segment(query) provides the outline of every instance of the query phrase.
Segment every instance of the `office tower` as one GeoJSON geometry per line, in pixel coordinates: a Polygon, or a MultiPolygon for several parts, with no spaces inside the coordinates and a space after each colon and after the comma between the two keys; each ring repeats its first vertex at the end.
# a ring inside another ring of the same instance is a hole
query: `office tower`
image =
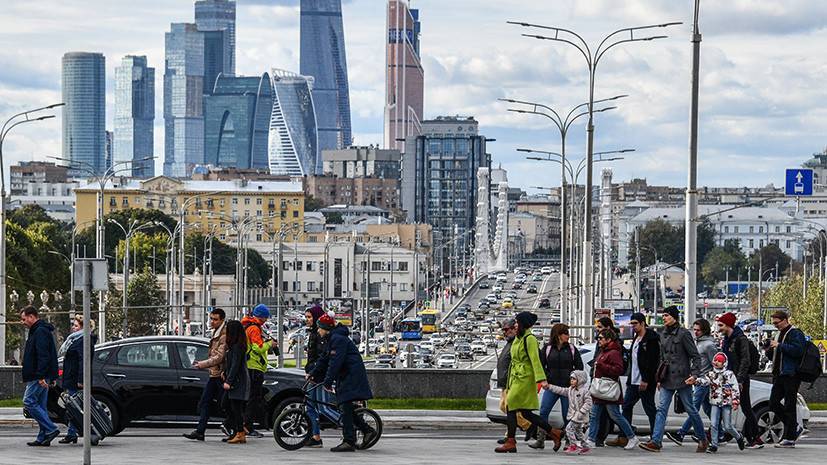
{"type": "Polygon", "coordinates": [[[131,168],[133,177],[154,177],[154,160],[144,160],[154,155],[155,78],[155,69],[147,66],[146,56],[137,56],[127,55],[122,60],[121,65],[115,69],[115,101],[113,163],[132,161],[132,165],[125,165],[124,168],[131,168]]]}
{"type": "Polygon", "coordinates": [[[222,60],[214,62],[218,69],[207,66],[205,70],[206,85],[205,90],[209,92],[212,88],[216,76],[220,73],[231,76],[235,76],[236,52],[236,36],[235,32],[236,10],[236,2],[232,0],[200,0],[195,2],[195,23],[199,31],[204,32],[223,31],[223,34],[214,34],[205,36],[205,52],[209,50],[212,56],[220,56],[222,60]],[[207,71],[215,73],[208,76],[207,71]],[[223,44],[218,48],[217,44],[223,44]]]}
{"type": "Polygon", "coordinates": [[[352,136],[348,78],[342,15],[341,0],[301,0],[300,41],[300,74],[314,78],[312,94],[318,121],[318,142],[321,150],[348,148],[352,142],[352,136]]]}
{"type": "Polygon", "coordinates": [[[204,76],[204,34],[198,31],[194,23],[172,23],[170,32],[165,34],[166,58],[164,80],[165,159],[164,164],[164,174],[168,176],[188,177],[194,165],[203,163],[204,155],[203,86],[204,76]]]}
{"type": "Polygon", "coordinates": [[[111,168],[113,163],[113,144],[114,146],[113,138],[114,140],[113,132],[106,130],[105,133],[105,149],[104,164],[106,169],[111,168]]]}
{"type": "Polygon", "coordinates": [[[386,84],[386,96],[384,130],[384,147],[405,151],[405,139],[420,134],[420,123],[423,116],[424,94],[424,72],[420,59],[419,37],[420,31],[419,11],[408,7],[408,2],[401,0],[389,0],[387,9],[386,84]]]}
{"type": "Polygon", "coordinates": [[[273,69],[271,73],[274,94],[268,146],[270,173],[276,175],[292,175],[296,176],[322,174],[322,163],[317,136],[317,122],[312,91],[314,82],[312,77],[303,76],[283,70],[273,69]]]}
{"type": "Polygon", "coordinates": [[[202,31],[204,38],[204,91],[205,95],[212,94],[217,77],[221,74],[232,76],[232,73],[223,73],[224,65],[224,39],[227,31],[202,31]]]}
{"type": "Polygon", "coordinates": [[[62,156],[72,161],[72,176],[88,175],[90,171],[101,175],[106,169],[105,148],[105,59],[102,53],[68,52],[62,56],[62,101],[67,105],[63,108],[62,131],[62,156]]]}
{"type": "Polygon", "coordinates": [[[245,169],[268,169],[268,143],[269,127],[273,104],[273,89],[269,74],[265,73],[257,77],[236,77],[219,75],[212,94],[204,96],[205,140],[205,163],[217,166],[245,169]]]}

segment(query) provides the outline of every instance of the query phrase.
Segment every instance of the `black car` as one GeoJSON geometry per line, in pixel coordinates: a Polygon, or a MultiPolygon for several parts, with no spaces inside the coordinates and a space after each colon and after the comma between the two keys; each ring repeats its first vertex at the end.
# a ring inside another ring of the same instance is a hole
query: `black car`
{"type": "Polygon", "coordinates": [[[469,343],[462,343],[457,345],[455,351],[458,358],[463,359],[473,359],[473,352],[469,343]]]}
{"type": "Polygon", "coordinates": [[[490,304],[487,300],[483,300],[478,303],[478,308],[485,309],[486,309],[490,308],[490,304]]]}
{"type": "Polygon", "coordinates": [[[537,294],[538,292],[537,287],[533,285],[530,285],[527,290],[527,293],[532,294],[537,294]]]}
{"type": "Polygon", "coordinates": [[[540,300],[538,307],[541,308],[550,308],[550,301],[548,298],[544,298],[540,300]]]}
{"type": "Polygon", "coordinates": [[[490,283],[486,281],[483,281],[479,283],[479,289],[489,289],[490,287],[490,283]]]}
{"type": "Polygon", "coordinates": [[[376,357],[376,363],[378,364],[383,363],[388,364],[392,367],[395,367],[396,363],[396,358],[394,355],[390,354],[381,354],[376,357]]]}
{"type": "MultiPolygon", "coordinates": [[[[166,421],[197,423],[197,406],[209,376],[208,370],[194,369],[191,364],[195,360],[207,359],[209,340],[204,338],[175,336],[150,336],[125,339],[96,345],[93,360],[92,396],[105,405],[115,427],[115,434],[120,432],[133,421],[166,421]]],[[[265,412],[264,425],[272,425],[275,418],[286,407],[303,399],[301,388],[304,382],[304,371],[296,369],[270,369],[264,376],[264,398],[265,412]]],[[[65,422],[65,411],[58,401],[60,387],[50,390],[48,406],[50,417],[59,422],[65,422]]],[[[224,417],[218,405],[214,403],[211,417],[216,418],[224,417]]],[[[62,368],[62,358],[58,364],[62,368]]]]}

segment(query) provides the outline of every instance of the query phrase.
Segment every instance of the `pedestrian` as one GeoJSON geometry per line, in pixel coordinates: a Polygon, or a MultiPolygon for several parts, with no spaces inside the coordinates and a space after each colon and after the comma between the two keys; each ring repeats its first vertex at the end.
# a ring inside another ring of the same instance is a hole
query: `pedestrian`
{"type": "MultiPolygon", "coordinates": [[[[583,370],[583,363],[580,353],[569,341],[569,327],[561,322],[552,326],[549,340],[540,351],[540,358],[548,383],[565,389],[569,388],[571,373],[576,370],[583,370]]],[[[561,395],[552,390],[546,390],[543,394],[539,413],[541,418],[547,421],[550,413],[557,401],[560,400],[562,418],[564,425],[567,421],[569,402],[569,398],[561,395]]],[[[536,442],[529,445],[532,449],[544,449],[545,435],[540,435],[536,442]]]]}
{"type": "Polygon", "coordinates": [[[599,357],[594,362],[594,376],[591,380],[593,384],[601,380],[610,380],[617,384],[617,398],[609,399],[599,396],[592,392],[593,404],[590,417],[589,430],[589,443],[579,452],[586,455],[594,445],[598,434],[600,418],[605,411],[619,427],[628,441],[623,449],[630,450],[638,446],[639,442],[630,423],[621,413],[620,406],[623,402],[623,397],[619,377],[624,374],[623,350],[619,342],[618,334],[610,329],[605,329],[598,334],[597,342],[601,349],[599,357]]]}
{"type": "Polygon", "coordinates": [[[739,387],[741,411],[744,417],[743,434],[747,443],[747,448],[754,449],[763,448],[763,442],[760,437],[757,419],[752,407],[750,393],[751,382],[750,377],[752,367],[758,365],[758,360],[752,360],[758,356],[757,349],[736,323],[738,318],[732,313],[727,311],[717,319],[719,332],[724,336],[722,347],[722,352],[728,357],[728,366],[735,374],[739,387]]]}
{"type": "Polygon", "coordinates": [[[47,408],[48,393],[49,387],[58,377],[58,369],[57,352],[54,333],[54,326],[47,322],[39,319],[37,308],[29,304],[20,311],[21,321],[29,332],[24,351],[22,371],[22,379],[26,384],[23,400],[24,408],[39,425],[39,430],[36,440],[26,444],[30,446],[49,446],[52,440],[59,436],[60,430],[50,419],[47,408]]]}
{"type": "Polygon", "coordinates": [[[804,353],[806,340],[805,334],[799,329],[790,324],[788,313],[782,310],[777,310],[771,316],[772,323],[779,332],[777,338],[770,341],[769,347],[766,351],[767,357],[772,360],[772,385],[769,404],[770,410],[783,420],[784,430],[781,442],[774,444],[779,448],[794,448],[799,432],[797,418],[797,396],[801,381],[797,371],[804,353]]]}
{"type": "MultiPolygon", "coordinates": [[[[647,327],[645,315],[641,313],[635,313],[631,316],[630,323],[634,335],[631,347],[629,372],[622,410],[623,415],[630,424],[632,423],[634,406],[640,401],[648,418],[651,432],[653,432],[657,410],[655,403],[655,395],[657,383],[656,374],[660,362],[661,352],[659,335],[651,328],[647,327]]],[[[606,446],[623,447],[629,443],[622,430],[615,441],[606,441],[606,446]]]]}
{"type": "MultiPolygon", "coordinates": [[[[603,447],[613,424],[613,423],[609,415],[601,415],[598,431],[595,443],[595,447],[603,447]]],[[[595,324],[595,338],[605,329],[610,329],[619,335],[619,332],[611,318],[607,317],[600,317],[595,324]]],[[[590,375],[592,379],[594,376],[594,364],[600,354],[601,349],[598,343],[595,346],[595,352],[591,362],[590,375]]]]}
{"type": "Polygon", "coordinates": [[[734,373],[727,368],[728,359],[724,353],[718,351],[712,361],[713,369],[696,379],[692,377],[686,380],[687,384],[704,385],[709,388],[709,399],[711,406],[711,431],[710,435],[711,443],[707,449],[706,453],[717,453],[719,440],[719,425],[723,425],[723,431],[730,434],[736,440],[740,450],[744,450],[745,446],[744,437],[732,426],[732,411],[738,409],[740,400],[738,381],[734,373]]]}
{"type": "Polygon", "coordinates": [[[570,407],[567,411],[567,421],[565,430],[569,445],[563,452],[569,454],[588,453],[588,448],[584,434],[584,428],[588,425],[593,404],[592,396],[589,392],[588,379],[585,371],[581,370],[571,371],[568,389],[549,383],[547,389],[567,399],[570,407]]]}
{"type": "Polygon", "coordinates": [[[539,359],[539,345],[535,336],[531,333],[530,328],[537,322],[537,314],[525,311],[519,313],[515,316],[517,332],[510,348],[511,360],[507,386],[508,392],[506,400],[507,408],[507,435],[506,442],[494,450],[498,453],[517,452],[515,437],[517,425],[517,417],[518,413],[554,442],[554,451],[559,450],[561,435],[560,430],[555,430],[543,419],[532,411],[540,408],[537,393],[537,383],[543,388],[548,385],[545,374],[539,359]]]}
{"type": "MultiPolygon", "coordinates": [[[[61,347],[60,352],[64,354],[61,386],[67,394],[73,395],[83,388],[83,334],[84,320],[82,315],[78,314],[72,318],[71,327],[71,332],[64,342],[61,347]]],[[[79,433],[74,425],[69,421],[66,435],[58,442],[62,444],[77,443],[79,433]]],[[[92,347],[94,348],[97,338],[93,333],[92,338],[92,347]]],[[[93,319],[90,323],[90,331],[94,331],[95,323],[93,319]]],[[[97,444],[97,438],[93,437],[92,442],[97,444]]]]}
{"type": "MultiPolygon", "coordinates": [[[[507,388],[508,377],[511,360],[511,354],[510,349],[516,334],[516,322],[512,317],[502,322],[502,328],[503,336],[506,342],[499,354],[497,361],[497,388],[501,390],[500,405],[500,409],[503,413],[507,413],[506,400],[508,391],[507,388]]],[[[498,440],[498,444],[505,444],[507,436],[498,440]]]]}
{"type": "Polygon", "coordinates": [[[330,449],[333,452],[351,452],[356,450],[356,427],[363,433],[363,440],[366,444],[372,442],[378,433],[364,421],[361,416],[354,415],[355,402],[368,400],[373,397],[363,361],[357,347],[349,337],[348,327],[336,323],[335,319],[327,314],[323,314],[317,322],[319,336],[327,339],[324,353],[319,360],[310,376],[315,379],[323,379],[323,388],[329,392],[334,392],[335,382],[335,393],[341,415],[343,440],[340,444],[330,449]]]}
{"type": "Polygon", "coordinates": [[[639,445],[642,449],[652,452],[659,452],[662,447],[662,442],[670,406],[675,395],[680,398],[689,417],[692,421],[696,436],[700,439],[696,452],[702,453],[706,451],[708,444],[704,430],[704,424],[692,400],[692,388],[684,382],[689,378],[696,378],[700,376],[701,358],[692,336],[687,329],[683,328],[679,322],[679,312],[676,306],[672,305],[665,308],[662,316],[665,327],[661,336],[661,360],[656,377],[659,385],[659,403],[656,416],[655,426],[649,442],[639,445]]]}
{"type": "Polygon", "coordinates": [[[207,359],[199,361],[192,361],[192,367],[199,369],[208,369],[209,378],[204,388],[198,405],[199,421],[195,430],[182,436],[188,439],[204,441],[207,424],[214,401],[221,405],[224,393],[222,375],[224,368],[224,362],[226,350],[226,338],[225,311],[220,308],[213,308],[209,314],[209,324],[212,330],[212,334],[208,348],[207,359]]]}
{"type": "MultiPolygon", "coordinates": [[[[308,392],[311,401],[307,402],[307,412],[311,423],[312,437],[304,446],[317,449],[323,447],[323,442],[320,435],[319,409],[325,407],[323,403],[334,404],[335,400],[331,394],[318,385],[323,379],[308,378],[310,385],[308,392]]],[[[306,376],[312,373],[324,350],[326,339],[319,335],[317,321],[326,312],[318,305],[314,305],[305,312],[305,319],[307,340],[306,349],[307,353],[305,369],[306,376]]]]}
{"type": "MultiPolygon", "coordinates": [[[[693,324],[693,335],[700,358],[701,363],[700,368],[700,376],[704,375],[712,370],[712,361],[715,355],[719,350],[711,334],[711,327],[709,322],[704,319],[698,319],[693,324]]],[[[692,402],[695,409],[700,413],[701,409],[711,420],[711,405],[709,401],[709,386],[704,384],[697,383],[693,385],[692,394],[692,402]]],[[[675,432],[667,432],[666,436],[678,445],[683,445],[683,441],[686,435],[693,426],[693,421],[691,417],[686,419],[681,428],[675,432]]],[[[695,440],[699,442],[700,437],[695,437],[695,440]]]]}
{"type": "Polygon", "coordinates": [[[229,421],[233,434],[227,441],[228,444],[246,444],[246,433],[244,427],[244,413],[246,404],[250,397],[250,382],[248,370],[246,365],[247,339],[243,325],[237,320],[231,320],[227,322],[226,335],[226,342],[227,346],[225,356],[224,367],[223,388],[227,397],[230,412],[229,421]]]}
{"type": "Polygon", "coordinates": [[[245,330],[247,341],[247,360],[246,364],[250,381],[250,396],[246,408],[244,418],[246,436],[262,439],[263,435],[255,429],[255,425],[261,418],[264,408],[263,388],[264,376],[268,368],[267,355],[273,346],[272,338],[263,339],[262,325],[267,322],[270,317],[269,308],[263,304],[257,304],[250,315],[242,318],[241,323],[245,330]]]}

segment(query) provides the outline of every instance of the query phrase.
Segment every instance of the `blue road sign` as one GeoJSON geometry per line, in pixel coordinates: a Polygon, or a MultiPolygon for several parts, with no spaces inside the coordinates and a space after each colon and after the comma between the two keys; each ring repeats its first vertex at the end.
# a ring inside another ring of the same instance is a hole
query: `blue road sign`
{"type": "Polygon", "coordinates": [[[809,196],[813,195],[813,169],[786,169],[786,180],[785,195],[792,196],[809,196]]]}

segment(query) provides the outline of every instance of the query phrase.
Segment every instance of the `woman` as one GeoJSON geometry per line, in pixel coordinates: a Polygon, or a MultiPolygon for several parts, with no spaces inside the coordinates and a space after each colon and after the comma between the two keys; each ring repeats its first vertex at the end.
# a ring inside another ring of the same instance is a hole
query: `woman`
{"type": "MultiPolygon", "coordinates": [[[[305,315],[307,342],[306,348],[307,352],[307,362],[305,366],[306,378],[314,384],[321,382],[322,380],[311,379],[310,375],[324,350],[325,341],[327,341],[318,334],[318,321],[321,316],[325,314],[324,310],[318,305],[314,306],[306,310],[305,315]]],[[[320,434],[319,413],[316,407],[325,408],[320,402],[335,404],[335,401],[330,400],[331,395],[320,386],[313,387],[312,384],[308,394],[311,398],[317,402],[307,402],[307,412],[311,422],[312,438],[306,443],[305,447],[318,448],[324,447],[320,434]]]]}
{"type": "MultiPolygon", "coordinates": [[[[622,389],[618,389],[618,395],[616,399],[610,400],[601,399],[593,395],[593,403],[589,427],[589,446],[580,453],[587,453],[589,448],[593,447],[597,438],[600,419],[604,412],[620,427],[628,441],[625,450],[637,449],[639,442],[629,422],[622,416],[620,408],[623,401],[622,389]]],[[[595,362],[593,384],[597,378],[609,379],[620,384],[619,377],[624,374],[624,365],[621,346],[616,332],[610,329],[604,329],[599,333],[597,341],[600,348],[600,353],[595,362]]]]}
{"type": "MultiPolygon", "coordinates": [[[[62,381],[61,386],[69,395],[73,395],[83,388],[83,334],[84,320],[82,315],[76,315],[71,322],[71,333],[66,339],[61,347],[60,352],[64,355],[62,381]]],[[[67,433],[65,437],[58,442],[62,444],[77,443],[79,433],[73,424],[69,422],[67,433]]],[[[94,332],[95,326],[95,321],[90,321],[90,330],[94,332]]],[[[93,333],[92,338],[92,347],[96,342],[96,337],[93,333]]],[[[94,437],[92,442],[97,442],[94,437]]]]}
{"type": "Polygon", "coordinates": [[[243,414],[250,395],[250,388],[249,375],[246,365],[247,339],[243,325],[237,320],[227,321],[226,332],[227,349],[225,353],[225,367],[223,387],[227,395],[229,407],[229,425],[234,433],[228,440],[228,444],[246,444],[246,435],[243,423],[243,414]]]}
{"type": "MultiPolygon", "coordinates": [[[[602,415],[600,420],[596,442],[597,447],[603,447],[611,428],[612,422],[611,418],[607,415],[602,415]]],[[[602,317],[595,323],[595,332],[598,336],[603,330],[607,329],[611,330],[617,334],[619,333],[612,319],[608,317],[602,317]]],[[[594,379],[595,367],[595,362],[599,356],[601,351],[599,344],[595,345],[595,353],[591,362],[590,376],[594,379]]]]}
{"type": "Polygon", "coordinates": [[[537,339],[529,330],[537,322],[537,316],[529,312],[520,312],[515,318],[517,325],[517,333],[510,350],[511,358],[507,387],[508,391],[506,402],[507,416],[507,435],[505,443],[494,450],[498,453],[506,453],[517,452],[515,437],[518,413],[541,431],[541,433],[554,440],[554,451],[559,450],[561,437],[560,430],[553,430],[546,420],[533,413],[539,406],[537,394],[537,384],[544,388],[548,385],[545,373],[539,358],[539,345],[537,339]]]}
{"type": "MultiPolygon", "coordinates": [[[[549,342],[545,344],[540,352],[540,358],[548,383],[563,388],[568,388],[570,384],[570,378],[572,371],[583,370],[583,364],[580,353],[569,341],[569,327],[561,322],[552,326],[549,342]]],[[[545,390],[540,407],[540,417],[547,421],[550,413],[557,401],[560,400],[562,417],[564,425],[568,422],[567,418],[569,403],[568,397],[559,395],[551,390],[545,390]]],[[[544,449],[545,436],[541,436],[538,440],[528,446],[537,449],[544,449]]]]}

